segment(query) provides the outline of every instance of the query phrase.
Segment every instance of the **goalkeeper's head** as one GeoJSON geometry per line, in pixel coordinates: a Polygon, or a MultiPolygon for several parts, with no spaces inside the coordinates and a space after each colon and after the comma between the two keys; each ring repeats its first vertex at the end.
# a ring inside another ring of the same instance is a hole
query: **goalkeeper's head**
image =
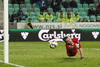
{"type": "Polygon", "coordinates": [[[73,42],[70,37],[66,36],[63,38],[63,41],[67,44],[73,44],[73,42]]]}

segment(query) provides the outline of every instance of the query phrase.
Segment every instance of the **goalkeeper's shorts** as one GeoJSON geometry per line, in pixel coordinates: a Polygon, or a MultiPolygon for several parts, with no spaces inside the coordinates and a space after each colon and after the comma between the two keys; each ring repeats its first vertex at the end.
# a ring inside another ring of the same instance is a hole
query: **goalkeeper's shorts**
{"type": "Polygon", "coordinates": [[[72,50],[70,51],[71,50],[67,51],[67,55],[71,57],[71,56],[75,56],[77,54],[77,50],[72,50]]]}

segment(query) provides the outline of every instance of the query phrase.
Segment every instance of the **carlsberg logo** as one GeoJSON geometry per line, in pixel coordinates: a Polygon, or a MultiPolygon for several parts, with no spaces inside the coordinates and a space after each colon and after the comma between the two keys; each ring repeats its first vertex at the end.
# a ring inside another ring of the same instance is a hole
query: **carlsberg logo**
{"type": "Polygon", "coordinates": [[[4,40],[4,31],[2,30],[0,30],[0,42],[3,42],[4,40]]]}
{"type": "Polygon", "coordinates": [[[69,34],[66,34],[62,31],[60,31],[60,33],[55,32],[57,31],[53,31],[53,33],[47,33],[51,30],[40,30],[39,34],[38,35],[39,39],[43,41],[48,41],[50,39],[61,39],[65,36],[67,35],[68,36],[72,38],[73,38],[74,35],[77,39],[78,38],[79,41],[80,39],[80,34],[79,33],[77,34],[73,33],[75,34],[70,33],[72,34],[67,33],[69,34]]]}
{"type": "Polygon", "coordinates": [[[27,32],[21,32],[21,36],[22,36],[25,41],[28,36],[30,34],[27,32]]]}

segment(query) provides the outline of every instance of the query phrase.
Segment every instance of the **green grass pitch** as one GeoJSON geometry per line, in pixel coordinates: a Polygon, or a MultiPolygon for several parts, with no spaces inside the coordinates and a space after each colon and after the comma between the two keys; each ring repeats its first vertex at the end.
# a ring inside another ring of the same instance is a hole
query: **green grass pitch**
{"type": "MultiPolygon", "coordinates": [[[[8,62],[15,64],[21,65],[27,67],[100,67],[100,42],[98,41],[81,41],[81,43],[84,53],[85,60],[80,60],[80,55],[79,51],[75,57],[68,57],[66,54],[66,50],[65,43],[63,42],[58,42],[58,47],[54,49],[52,49],[49,47],[49,43],[47,42],[10,42],[9,45],[9,59],[10,61],[8,62]]],[[[3,60],[3,43],[0,43],[0,60],[3,60]]],[[[14,66],[8,65],[0,62],[0,67],[16,67],[14,66]]]]}

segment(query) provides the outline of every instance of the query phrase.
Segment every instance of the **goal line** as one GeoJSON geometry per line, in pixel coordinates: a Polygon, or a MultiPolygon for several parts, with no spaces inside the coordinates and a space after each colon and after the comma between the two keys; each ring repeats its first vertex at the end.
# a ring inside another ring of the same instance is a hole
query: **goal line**
{"type": "MultiPolygon", "coordinates": [[[[11,63],[7,63],[7,64],[18,67],[26,67],[24,66],[23,66],[11,63]]],[[[4,63],[4,61],[0,60],[1,63],[4,63]]]]}

